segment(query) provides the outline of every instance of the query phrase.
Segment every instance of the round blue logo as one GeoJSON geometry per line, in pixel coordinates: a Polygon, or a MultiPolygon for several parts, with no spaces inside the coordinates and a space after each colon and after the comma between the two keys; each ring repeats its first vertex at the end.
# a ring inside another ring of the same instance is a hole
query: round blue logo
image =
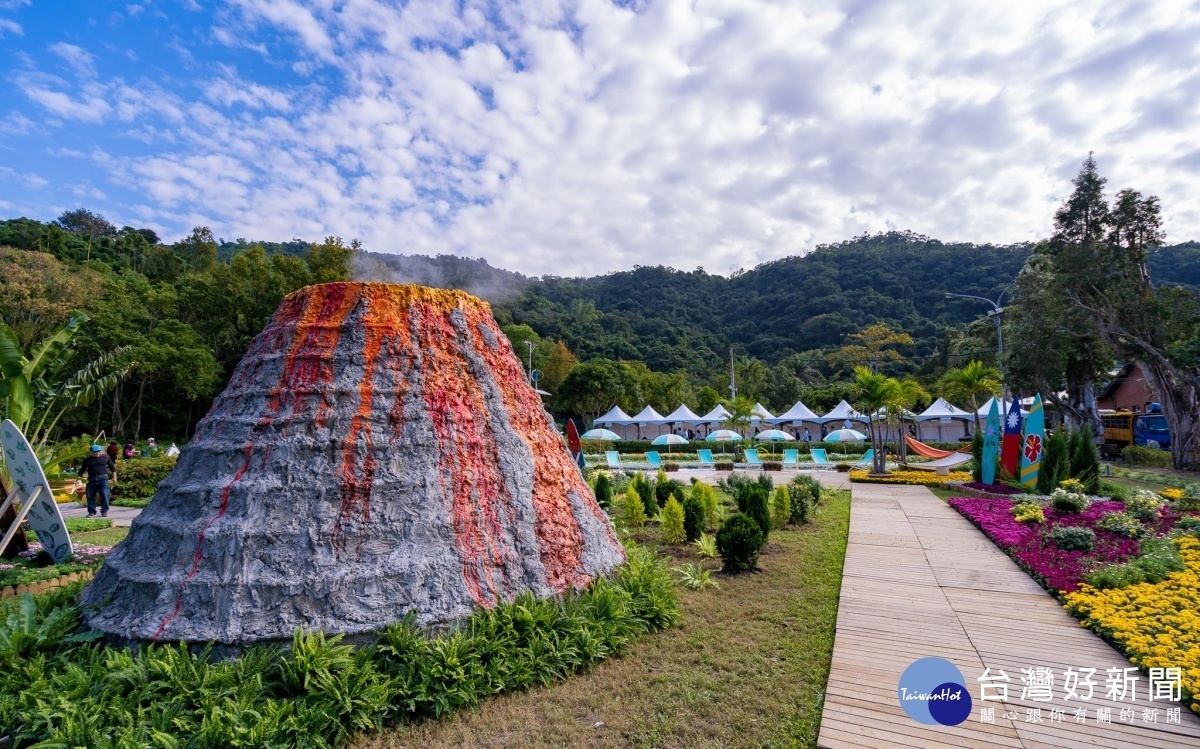
{"type": "Polygon", "coordinates": [[[913,719],[923,724],[952,726],[960,724],[970,716],[972,709],[972,700],[961,672],[953,663],[941,658],[927,657],[915,661],[906,668],[899,681],[897,695],[904,710],[913,719]]]}

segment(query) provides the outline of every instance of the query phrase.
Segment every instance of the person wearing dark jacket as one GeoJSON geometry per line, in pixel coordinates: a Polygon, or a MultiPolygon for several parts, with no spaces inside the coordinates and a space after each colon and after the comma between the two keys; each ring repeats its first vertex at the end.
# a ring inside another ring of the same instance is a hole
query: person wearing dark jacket
{"type": "Polygon", "coordinates": [[[112,458],[104,452],[100,445],[93,444],[90,456],[84,459],[78,475],[82,477],[86,473],[88,477],[86,487],[87,515],[92,518],[96,513],[96,501],[98,496],[100,500],[101,517],[106,517],[109,508],[110,498],[109,479],[115,475],[115,464],[112,458]]]}

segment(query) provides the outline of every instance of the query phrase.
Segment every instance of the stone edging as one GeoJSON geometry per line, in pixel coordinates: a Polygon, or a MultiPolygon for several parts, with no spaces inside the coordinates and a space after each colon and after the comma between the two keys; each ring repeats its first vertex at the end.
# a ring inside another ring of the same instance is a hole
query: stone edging
{"type": "Polygon", "coordinates": [[[37,595],[56,587],[61,587],[80,580],[89,580],[95,575],[95,569],[88,569],[71,573],[54,578],[16,586],[7,586],[0,590],[0,600],[22,595],[27,592],[37,595]]]}

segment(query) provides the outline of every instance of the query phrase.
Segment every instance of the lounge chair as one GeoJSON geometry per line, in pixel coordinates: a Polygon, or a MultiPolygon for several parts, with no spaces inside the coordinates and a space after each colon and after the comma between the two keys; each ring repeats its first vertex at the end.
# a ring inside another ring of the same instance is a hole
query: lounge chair
{"type": "Polygon", "coordinates": [[[696,454],[699,460],[700,468],[710,468],[715,470],[715,463],[710,449],[698,449],[696,454]]]}
{"type": "Polygon", "coordinates": [[[647,461],[651,469],[652,468],[661,468],[663,464],[660,455],[657,451],[648,451],[646,454],[647,461]]]}
{"type": "Polygon", "coordinates": [[[825,448],[813,448],[811,451],[811,456],[814,468],[824,470],[832,469],[836,466],[828,460],[825,448]]]}
{"type": "Polygon", "coordinates": [[[783,468],[795,468],[798,463],[798,449],[786,449],[783,454],[782,465],[783,468]]]}
{"type": "Polygon", "coordinates": [[[872,467],[873,463],[874,453],[876,451],[872,448],[866,451],[861,459],[852,464],[852,468],[859,468],[872,467]]]}
{"type": "Polygon", "coordinates": [[[611,450],[606,452],[607,464],[609,468],[618,470],[623,469],[618,451],[611,450]]]}
{"type": "Polygon", "coordinates": [[[757,467],[762,468],[763,466],[762,462],[759,457],[757,449],[751,448],[744,449],[745,462],[748,467],[757,467]]]}

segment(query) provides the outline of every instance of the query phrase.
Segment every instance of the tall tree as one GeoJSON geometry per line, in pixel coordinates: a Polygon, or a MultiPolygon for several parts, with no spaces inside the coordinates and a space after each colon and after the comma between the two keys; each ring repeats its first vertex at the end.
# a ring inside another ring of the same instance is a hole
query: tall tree
{"type": "Polygon", "coordinates": [[[201,273],[209,271],[217,264],[218,256],[218,246],[212,231],[206,226],[196,226],[188,237],[178,242],[174,245],[175,250],[188,259],[193,270],[201,273]]]}
{"type": "Polygon", "coordinates": [[[858,332],[847,336],[850,342],[828,356],[829,364],[840,371],[854,370],[859,366],[866,366],[873,372],[878,372],[883,364],[908,364],[908,359],[900,353],[899,348],[912,345],[914,341],[909,334],[892,330],[886,323],[878,322],[867,326],[858,332]]]}
{"type": "Polygon", "coordinates": [[[81,208],[75,210],[65,211],[59,216],[56,222],[60,227],[69,232],[86,236],[103,237],[114,236],[117,232],[116,227],[102,216],[87,209],[81,208]]]}
{"type": "Polygon", "coordinates": [[[880,420],[874,417],[881,409],[885,409],[896,400],[898,385],[896,380],[873,371],[868,366],[860,365],[854,369],[854,376],[852,387],[854,398],[851,402],[855,409],[869,417],[868,426],[873,451],[873,473],[883,473],[886,469],[886,452],[880,420]]]}
{"type": "Polygon", "coordinates": [[[618,404],[640,401],[639,382],[636,372],[628,364],[604,359],[597,359],[582,363],[572,369],[564,379],[558,390],[556,402],[562,409],[585,417],[589,426],[598,417],[618,404]]]}

